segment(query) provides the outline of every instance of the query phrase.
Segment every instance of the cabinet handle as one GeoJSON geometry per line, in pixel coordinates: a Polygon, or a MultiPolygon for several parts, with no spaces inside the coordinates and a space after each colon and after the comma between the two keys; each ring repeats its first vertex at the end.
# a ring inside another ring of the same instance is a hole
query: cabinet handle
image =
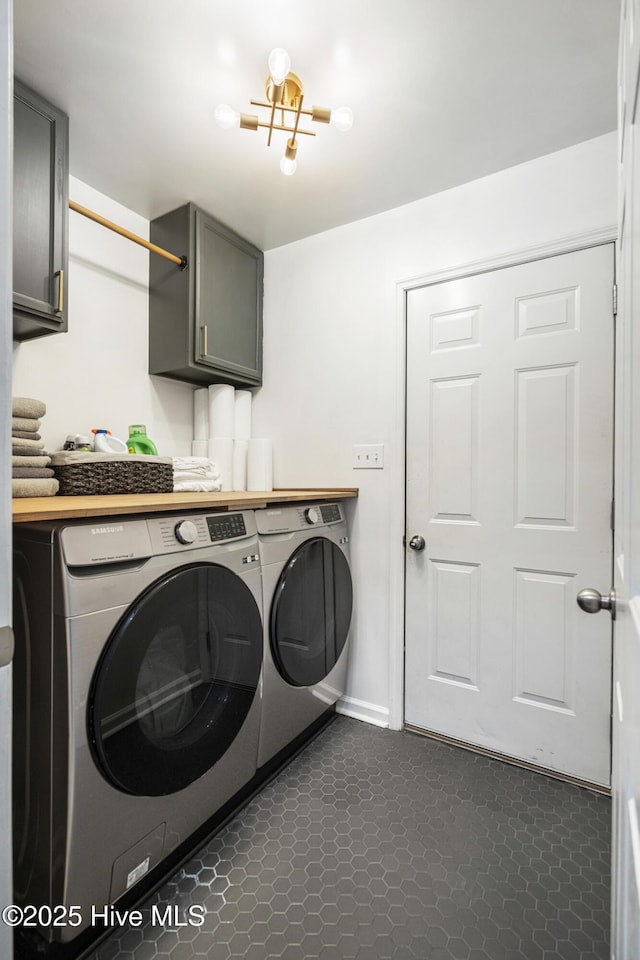
{"type": "Polygon", "coordinates": [[[208,356],[208,330],[207,325],[202,325],[201,329],[203,333],[203,343],[202,356],[208,356]]]}
{"type": "Polygon", "coordinates": [[[55,312],[59,314],[63,314],[64,304],[64,270],[61,269],[54,274],[59,278],[58,301],[57,308],[55,312]]]}

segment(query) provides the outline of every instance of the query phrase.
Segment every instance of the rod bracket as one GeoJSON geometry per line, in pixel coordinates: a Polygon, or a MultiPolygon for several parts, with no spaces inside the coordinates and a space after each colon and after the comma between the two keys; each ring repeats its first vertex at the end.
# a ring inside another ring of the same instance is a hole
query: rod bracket
{"type": "Polygon", "coordinates": [[[180,258],[180,262],[179,267],[180,271],[184,271],[187,267],[188,265],[188,261],[186,255],[182,255],[180,258]]]}

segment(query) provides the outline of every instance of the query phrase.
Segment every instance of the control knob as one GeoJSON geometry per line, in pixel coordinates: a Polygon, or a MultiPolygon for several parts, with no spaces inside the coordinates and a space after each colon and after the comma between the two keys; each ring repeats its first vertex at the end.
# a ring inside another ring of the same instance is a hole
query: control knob
{"type": "Polygon", "coordinates": [[[190,520],[180,521],[176,526],[174,531],[176,538],[181,544],[191,544],[195,542],[198,536],[197,526],[190,520]]]}
{"type": "Polygon", "coordinates": [[[320,515],[318,511],[315,507],[312,507],[305,509],[304,514],[305,520],[310,524],[314,524],[320,521],[320,515]]]}

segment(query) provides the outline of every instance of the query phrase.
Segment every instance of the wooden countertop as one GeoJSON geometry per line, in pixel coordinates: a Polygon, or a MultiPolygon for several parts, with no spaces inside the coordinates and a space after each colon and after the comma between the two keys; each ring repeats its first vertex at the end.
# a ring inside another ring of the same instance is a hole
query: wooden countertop
{"type": "Polygon", "coordinates": [[[331,489],[282,489],[266,492],[183,493],[71,496],[61,496],[34,498],[17,498],[12,500],[13,523],[32,521],[119,515],[200,509],[227,509],[231,510],[263,508],[280,503],[319,500],[332,500],[358,497],[358,488],[335,488],[331,489]]]}

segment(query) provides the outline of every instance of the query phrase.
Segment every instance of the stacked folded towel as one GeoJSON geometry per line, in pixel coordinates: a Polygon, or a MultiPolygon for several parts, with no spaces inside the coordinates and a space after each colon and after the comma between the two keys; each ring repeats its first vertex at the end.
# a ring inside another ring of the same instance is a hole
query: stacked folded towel
{"type": "Polygon", "coordinates": [[[174,483],[174,492],[211,492],[220,491],[222,487],[222,481],[220,473],[215,463],[206,457],[177,457],[173,459],[174,483]]]}
{"type": "Polygon", "coordinates": [[[39,430],[42,418],[46,412],[46,405],[41,401],[29,398],[15,397],[12,401],[12,494],[13,498],[35,496],[54,496],[58,491],[59,485],[50,466],[51,460],[45,449],[39,430]]]}

